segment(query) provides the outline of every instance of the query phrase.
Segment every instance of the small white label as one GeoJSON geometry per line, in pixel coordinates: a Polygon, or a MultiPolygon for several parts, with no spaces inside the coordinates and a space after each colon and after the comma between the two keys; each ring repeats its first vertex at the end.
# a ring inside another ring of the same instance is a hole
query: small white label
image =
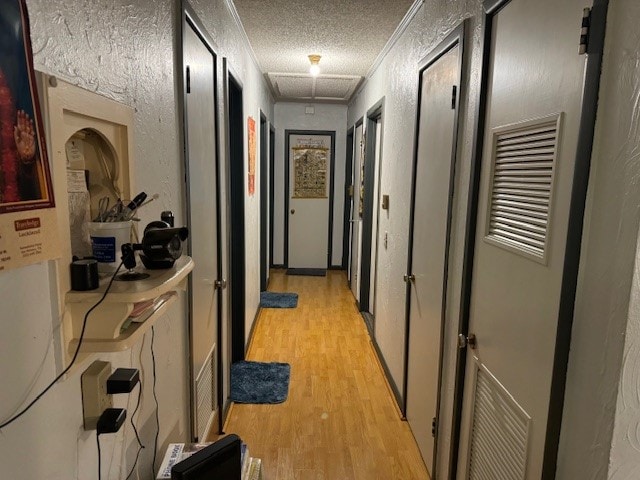
{"type": "Polygon", "coordinates": [[[315,108],[312,106],[309,106],[305,107],[305,114],[311,114],[311,115],[315,113],[315,108]]]}
{"type": "Polygon", "coordinates": [[[78,139],[71,139],[66,143],[65,150],[66,148],[67,168],[85,168],[84,146],[84,142],[78,139]]]}
{"type": "Polygon", "coordinates": [[[85,178],[85,170],[67,170],[67,191],[70,193],[83,193],[88,191],[85,178]]]}

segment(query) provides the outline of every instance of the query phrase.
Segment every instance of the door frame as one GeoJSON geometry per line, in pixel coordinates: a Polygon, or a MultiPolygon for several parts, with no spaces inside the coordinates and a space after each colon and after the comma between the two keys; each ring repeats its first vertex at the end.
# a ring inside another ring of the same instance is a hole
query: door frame
{"type": "Polygon", "coordinates": [[[269,201],[268,182],[270,174],[269,171],[268,148],[268,127],[266,115],[260,110],[259,114],[260,120],[260,190],[259,194],[260,200],[260,291],[266,291],[269,279],[269,273],[268,264],[270,264],[270,258],[268,258],[268,238],[269,230],[267,225],[269,212],[269,206],[267,205],[269,201]]]}
{"type": "Polygon", "coordinates": [[[330,174],[329,197],[328,228],[328,236],[327,269],[331,269],[333,226],[334,204],[334,181],[336,132],[324,130],[294,130],[286,129],[284,133],[285,138],[284,165],[284,266],[288,269],[289,261],[289,214],[290,194],[289,190],[290,184],[289,178],[290,172],[290,160],[289,156],[290,142],[290,135],[321,135],[330,136],[331,140],[330,174]]]}
{"type": "MultiPolygon", "coordinates": [[[[447,293],[448,283],[450,246],[452,224],[454,191],[456,175],[456,165],[459,151],[458,142],[460,131],[460,111],[461,101],[467,90],[465,73],[467,65],[465,45],[465,39],[468,28],[469,20],[465,19],[446,36],[436,47],[419,62],[418,89],[413,155],[410,214],[407,271],[407,275],[412,274],[413,260],[413,246],[418,159],[418,153],[422,91],[422,77],[426,70],[455,47],[459,48],[458,68],[459,76],[459,85],[455,97],[454,129],[452,141],[451,162],[451,171],[449,181],[444,268],[443,277],[443,294],[441,310],[440,335],[436,412],[437,417],[434,445],[432,469],[432,478],[437,476],[438,435],[440,416],[443,374],[443,355],[445,343],[446,309],[448,297],[447,293]]],[[[405,341],[403,386],[401,410],[405,418],[407,414],[408,377],[409,361],[409,347],[411,303],[411,283],[407,281],[406,286],[405,322],[405,341]]]]}
{"type": "MultiPolygon", "coordinates": [[[[179,28],[180,47],[177,52],[179,64],[183,74],[178,76],[178,87],[183,95],[178,97],[180,104],[182,127],[180,131],[183,148],[183,156],[186,210],[186,221],[190,229],[190,209],[189,153],[188,140],[187,93],[188,81],[184,61],[184,50],[187,28],[191,27],[205,47],[212,54],[214,67],[213,71],[214,85],[213,83],[215,125],[214,132],[216,146],[214,151],[217,195],[216,209],[217,263],[217,279],[222,278],[222,202],[220,172],[220,135],[218,117],[219,113],[218,84],[218,65],[217,46],[206,30],[188,1],[183,0],[181,6],[181,17],[179,28]]],[[[222,354],[222,343],[223,339],[222,330],[222,295],[220,289],[216,289],[217,300],[216,323],[217,336],[216,341],[217,387],[218,433],[222,433],[223,401],[222,354]]],[[[195,377],[197,373],[193,371],[192,352],[193,292],[191,275],[188,275],[188,313],[189,321],[188,325],[189,345],[189,373],[190,385],[189,392],[190,414],[190,438],[195,439],[197,434],[195,422],[196,402],[194,395],[195,377]]],[[[188,253],[192,253],[192,239],[188,238],[188,253]]]]}
{"type": "MultiPolygon", "coordinates": [[[[564,398],[579,268],[586,199],[593,144],[607,12],[609,0],[593,0],[585,74],[578,140],[569,215],[563,275],[562,279],[555,352],[550,395],[550,403],[547,423],[542,478],[548,480],[555,478],[564,404],[564,398]]],[[[485,0],[483,4],[482,28],[482,60],[480,84],[477,103],[466,218],[460,311],[459,334],[466,337],[469,332],[470,309],[480,184],[481,163],[483,155],[488,91],[488,79],[491,57],[492,23],[493,17],[512,0],[485,0]]],[[[459,444],[461,430],[463,397],[467,349],[458,349],[454,395],[454,402],[450,459],[450,477],[456,479],[460,450],[459,444]]],[[[576,54],[579,46],[576,40],[576,54]]]]}
{"type": "MultiPolygon", "coordinates": [[[[354,142],[353,168],[352,173],[355,178],[356,172],[355,168],[360,169],[360,151],[361,145],[356,145],[356,133],[359,127],[364,128],[364,117],[360,117],[353,125],[353,144],[354,142]],[[358,149],[356,153],[356,148],[358,149]]],[[[353,186],[353,194],[358,196],[358,211],[353,213],[357,216],[358,221],[353,223],[358,226],[358,233],[360,228],[360,190],[362,186],[362,178],[358,178],[358,184],[353,186]]],[[[362,246],[362,236],[358,235],[355,265],[357,269],[358,265],[358,255],[360,255],[360,249],[362,246]]],[[[353,277],[354,271],[351,271],[351,276],[349,279],[349,287],[353,292],[353,277]]],[[[353,252],[353,244],[354,236],[352,232],[351,241],[349,252],[350,256],[353,252]]],[[[360,300],[356,298],[356,303],[359,312],[360,309],[360,300]]],[[[360,269],[356,275],[360,275],[360,269]]],[[[351,258],[351,262],[353,263],[353,258],[351,258]]],[[[360,177],[360,172],[357,173],[360,177]]]]}
{"type": "Polygon", "coordinates": [[[275,168],[275,128],[272,123],[269,126],[269,267],[273,269],[274,265],[273,261],[274,255],[274,198],[275,180],[274,176],[275,168]]]}
{"type": "MultiPolygon", "coordinates": [[[[348,264],[350,257],[349,244],[350,246],[351,228],[350,217],[353,200],[349,193],[349,188],[351,184],[353,169],[353,152],[355,128],[352,127],[347,130],[346,139],[345,183],[344,190],[344,199],[343,203],[344,207],[343,218],[343,245],[342,250],[343,252],[341,265],[343,270],[348,270],[348,264]]],[[[353,194],[355,194],[355,186],[353,186],[353,194]]]]}
{"type": "Polygon", "coordinates": [[[246,295],[245,275],[246,271],[245,224],[244,206],[245,200],[244,141],[244,112],[242,101],[240,102],[240,140],[237,147],[233,147],[232,129],[233,121],[231,109],[231,87],[237,90],[241,100],[243,96],[243,86],[228,64],[228,59],[224,56],[223,63],[225,98],[226,158],[228,196],[229,200],[228,211],[229,280],[228,284],[229,290],[229,367],[236,361],[243,360],[245,353],[245,309],[246,295]]]}
{"type": "MultiPolygon", "coordinates": [[[[381,177],[382,142],[384,135],[384,106],[385,98],[383,97],[366,112],[367,123],[365,133],[365,150],[363,222],[361,248],[360,291],[359,308],[365,318],[365,322],[370,331],[371,336],[374,337],[375,325],[375,320],[369,304],[371,283],[371,272],[372,262],[375,262],[376,267],[375,271],[377,276],[377,254],[378,244],[376,240],[376,255],[372,261],[373,220],[374,206],[378,205],[380,189],[375,193],[375,174],[377,168],[380,174],[378,178],[380,183],[381,177]],[[376,125],[378,120],[381,120],[380,143],[380,159],[376,162],[375,154],[376,150],[376,125]],[[377,193],[376,199],[372,198],[377,193]]],[[[374,279],[374,302],[375,300],[375,277],[374,279]]],[[[379,208],[377,212],[379,217],[379,208]]]]}

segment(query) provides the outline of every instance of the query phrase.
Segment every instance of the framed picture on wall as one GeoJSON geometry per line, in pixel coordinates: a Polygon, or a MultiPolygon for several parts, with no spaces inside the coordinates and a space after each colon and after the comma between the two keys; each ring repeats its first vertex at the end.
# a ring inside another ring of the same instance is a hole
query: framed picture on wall
{"type": "Polygon", "coordinates": [[[293,198],[327,198],[327,182],[328,164],[330,152],[330,144],[323,139],[300,139],[302,140],[308,140],[292,147],[292,160],[294,175],[293,198]]]}
{"type": "Polygon", "coordinates": [[[24,0],[0,0],[0,176],[0,213],[39,209],[54,206],[53,193],[36,87],[31,48],[28,19],[24,0]]]}
{"type": "Polygon", "coordinates": [[[0,0],[0,271],[56,257],[57,250],[55,206],[50,169],[45,144],[45,140],[34,71],[27,8],[24,0],[0,0]]]}

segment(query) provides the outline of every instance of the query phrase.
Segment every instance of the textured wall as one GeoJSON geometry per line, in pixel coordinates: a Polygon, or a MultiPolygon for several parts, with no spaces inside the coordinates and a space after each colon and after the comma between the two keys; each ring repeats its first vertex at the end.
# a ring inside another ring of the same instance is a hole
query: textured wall
{"type": "Polygon", "coordinates": [[[636,258],[629,311],[629,322],[626,329],[624,353],[620,379],[618,389],[617,401],[613,434],[609,463],[608,480],[622,480],[640,478],[640,241],[636,253],[636,258]]]}
{"type": "MultiPolygon", "coordinates": [[[[175,75],[179,2],[175,0],[28,0],[35,65],[37,69],[135,108],[134,153],[135,189],[157,194],[161,197],[140,212],[143,224],[157,218],[162,210],[174,210],[177,224],[185,221],[185,208],[179,132],[180,111],[177,103],[175,75]]],[[[8,418],[24,400],[33,398],[55,375],[55,350],[53,330],[57,328],[56,284],[52,264],[44,263],[0,274],[3,333],[0,337],[0,381],[12,387],[0,389],[0,419],[8,418]]],[[[0,463],[3,477],[21,480],[40,478],[59,480],[97,478],[97,456],[95,434],[83,430],[79,372],[89,365],[85,363],[79,370],[55,386],[27,415],[0,433],[0,463]]],[[[156,324],[154,345],[157,361],[160,426],[159,447],[162,452],[167,441],[186,441],[189,429],[187,297],[183,295],[156,324]]],[[[225,1],[203,2],[201,15],[206,27],[219,44],[218,57],[228,56],[245,87],[245,114],[258,119],[260,108],[272,119],[271,101],[261,75],[253,63],[225,1]]],[[[146,447],[141,456],[140,478],[156,478],[151,469],[155,420],[151,383],[150,332],[144,339],[127,352],[97,356],[117,366],[137,366],[146,380],[141,409],[136,418],[146,447]]],[[[129,423],[118,434],[101,437],[103,478],[123,479],[135,456],[136,443],[129,423]]],[[[259,288],[258,245],[258,195],[247,199],[247,321],[252,321],[257,308],[259,288]]],[[[136,398],[135,394],[115,397],[114,403],[132,413],[136,398]]]]}
{"type": "MultiPolygon", "coordinates": [[[[631,0],[611,3],[599,110],[584,236],[579,287],[577,297],[557,479],[605,479],[607,475],[618,384],[620,389],[610,476],[617,479],[635,478],[638,461],[638,374],[640,370],[637,351],[637,302],[628,307],[639,222],[640,190],[637,183],[640,176],[639,57],[640,35],[634,26],[640,18],[640,5],[631,0]],[[632,321],[627,330],[627,344],[622,379],[620,373],[624,333],[628,314],[632,321]]],[[[391,197],[389,216],[381,215],[380,232],[389,231],[389,249],[379,251],[378,310],[376,314],[376,338],[395,384],[401,389],[403,375],[405,288],[402,277],[406,270],[410,203],[410,178],[418,85],[418,63],[463,17],[472,17],[466,45],[469,62],[466,74],[467,90],[461,97],[461,132],[456,170],[444,356],[442,420],[439,443],[439,478],[445,478],[450,435],[451,396],[453,392],[454,349],[459,309],[467,193],[478,89],[481,47],[480,26],[481,10],[479,1],[453,2],[426,0],[405,33],[349,106],[348,125],[352,125],[383,96],[385,103],[381,189],[391,197]]]]}
{"type": "Polygon", "coordinates": [[[332,130],[336,132],[335,143],[334,195],[332,265],[342,265],[342,236],[343,228],[346,143],[347,124],[346,120],[347,108],[342,105],[334,105],[320,104],[314,105],[315,115],[305,115],[305,108],[308,104],[280,102],[276,104],[274,108],[276,135],[275,143],[274,204],[274,264],[284,264],[284,201],[286,193],[284,189],[284,176],[285,146],[284,131],[288,129],[307,130],[332,130]]]}
{"type": "MultiPolygon", "coordinates": [[[[95,1],[74,2],[56,0],[28,2],[36,68],[135,108],[135,189],[159,193],[161,198],[140,212],[145,223],[158,216],[161,210],[169,209],[175,211],[178,222],[183,220],[184,204],[182,200],[180,154],[173,78],[174,4],[168,1],[125,2],[95,1]]],[[[7,478],[23,479],[40,478],[63,479],[96,477],[97,455],[94,434],[83,431],[79,375],[78,371],[57,385],[43,398],[35,409],[9,428],[4,429],[0,438],[1,461],[7,478]]],[[[8,353],[0,367],[0,378],[11,378],[12,389],[3,389],[2,417],[7,416],[31,391],[30,398],[54,377],[50,331],[57,323],[50,312],[57,309],[48,305],[49,314],[45,316],[35,301],[16,303],[9,313],[15,328],[6,328],[2,339],[8,346],[1,351],[8,353]],[[17,364],[24,366],[22,372],[15,373],[12,367],[17,364]],[[35,335],[25,335],[25,329],[35,335]]],[[[188,430],[187,347],[185,320],[186,303],[184,295],[156,325],[155,350],[158,354],[158,387],[161,420],[160,445],[164,444],[169,434],[174,438],[185,439],[188,430]]],[[[138,422],[146,445],[152,445],[155,431],[154,408],[151,388],[150,335],[141,343],[128,352],[98,356],[116,366],[139,366],[146,379],[143,403],[138,422]]],[[[0,279],[3,296],[16,297],[31,287],[40,300],[47,306],[47,292],[52,291],[55,299],[55,283],[47,280],[49,265],[44,264],[3,274],[0,279]]],[[[122,478],[124,470],[131,465],[136,452],[132,430],[129,425],[116,435],[103,437],[103,478],[122,478]]],[[[143,451],[141,475],[150,476],[152,447],[143,451]]],[[[124,396],[115,400],[120,407],[130,398],[129,412],[133,411],[135,396],[124,396]]]]}
{"type": "Polygon", "coordinates": [[[353,126],[380,98],[385,97],[383,124],[384,131],[381,173],[381,193],[390,195],[390,210],[380,215],[379,233],[388,232],[388,249],[379,248],[376,323],[376,339],[397,388],[402,391],[404,366],[405,308],[405,284],[403,280],[407,265],[412,163],[414,134],[418,89],[418,64],[441,40],[465,18],[472,17],[466,45],[471,68],[463,77],[466,81],[466,92],[461,95],[461,124],[455,186],[453,211],[447,317],[443,392],[445,400],[442,411],[439,468],[438,478],[446,478],[450,437],[451,400],[453,392],[453,371],[456,352],[454,348],[458,321],[467,194],[480,66],[480,41],[479,17],[481,10],[481,1],[449,2],[426,0],[414,19],[382,63],[349,106],[348,125],[353,126]]]}
{"type": "Polygon", "coordinates": [[[590,182],[570,356],[558,471],[558,478],[602,480],[608,476],[617,480],[638,478],[638,385],[632,381],[640,370],[637,353],[638,332],[637,327],[638,306],[636,300],[629,306],[630,291],[633,299],[637,298],[637,284],[632,283],[640,218],[640,33],[636,27],[640,17],[640,4],[634,0],[619,0],[610,3],[590,182]],[[614,417],[616,429],[610,467],[608,467],[614,417]],[[625,329],[627,346],[623,358],[623,348],[625,329]]]}

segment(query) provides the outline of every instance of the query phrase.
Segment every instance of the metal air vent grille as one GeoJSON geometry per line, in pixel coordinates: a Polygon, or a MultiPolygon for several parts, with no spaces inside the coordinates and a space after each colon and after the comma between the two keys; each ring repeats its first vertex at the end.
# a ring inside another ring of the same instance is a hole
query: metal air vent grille
{"type": "Polygon", "coordinates": [[[491,242],[543,262],[546,261],[546,253],[548,241],[554,174],[559,133],[559,114],[543,119],[495,129],[493,135],[492,176],[490,194],[490,209],[487,222],[486,239],[491,242]]]}
{"type": "Polygon", "coordinates": [[[477,373],[476,389],[475,394],[469,466],[469,480],[493,480],[498,479],[521,480],[525,479],[528,445],[530,418],[505,389],[488,371],[481,367],[477,373]]]}
{"type": "Polygon", "coordinates": [[[196,431],[198,435],[198,440],[204,442],[216,410],[217,386],[216,378],[217,366],[215,345],[214,345],[196,379],[196,431]]]}

